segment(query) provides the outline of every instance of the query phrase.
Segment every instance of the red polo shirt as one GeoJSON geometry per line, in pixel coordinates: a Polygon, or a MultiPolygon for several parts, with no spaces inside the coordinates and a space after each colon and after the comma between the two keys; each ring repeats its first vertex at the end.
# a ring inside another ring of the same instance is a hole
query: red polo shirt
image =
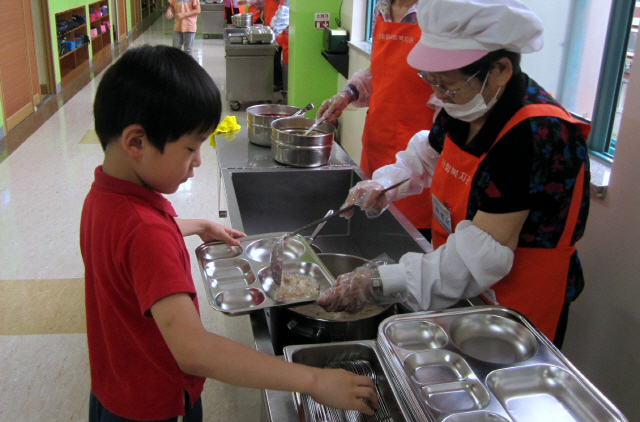
{"type": "Polygon", "coordinates": [[[131,419],[165,419],[184,414],[183,393],[187,390],[193,404],[200,396],[205,379],[189,375],[180,370],[150,313],[151,306],[160,299],[175,293],[189,293],[197,310],[198,304],[194,284],[191,276],[189,255],[181,233],[174,219],[176,214],[169,201],[157,192],[105,174],[100,166],[95,171],[95,180],[85,200],[81,218],[80,245],[85,267],[85,288],[88,343],[93,393],[108,410],[117,415],[131,419]]]}

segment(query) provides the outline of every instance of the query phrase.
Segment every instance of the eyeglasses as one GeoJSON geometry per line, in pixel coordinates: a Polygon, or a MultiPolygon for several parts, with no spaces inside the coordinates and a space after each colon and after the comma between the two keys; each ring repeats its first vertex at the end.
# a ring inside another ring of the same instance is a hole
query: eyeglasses
{"type": "Polygon", "coordinates": [[[448,90],[441,86],[428,80],[429,72],[421,70],[417,72],[421,78],[435,90],[437,89],[441,91],[446,95],[453,99],[456,94],[470,81],[481,71],[475,73],[464,82],[461,86],[456,89],[452,91],[448,90]]]}

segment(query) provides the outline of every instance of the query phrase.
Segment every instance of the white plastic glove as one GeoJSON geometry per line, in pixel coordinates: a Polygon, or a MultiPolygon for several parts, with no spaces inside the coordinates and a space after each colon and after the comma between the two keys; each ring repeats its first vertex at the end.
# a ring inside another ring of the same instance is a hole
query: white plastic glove
{"type": "Polygon", "coordinates": [[[349,273],[340,275],[333,286],[329,289],[322,293],[317,302],[317,304],[323,307],[327,312],[345,311],[351,313],[357,313],[361,311],[369,304],[378,305],[385,305],[402,302],[407,299],[406,289],[386,292],[381,287],[381,290],[374,291],[372,284],[372,271],[377,271],[381,267],[374,262],[369,262],[349,273]]]}
{"type": "Polygon", "coordinates": [[[319,108],[317,113],[318,119],[322,118],[324,115],[324,121],[325,121],[335,126],[344,109],[353,101],[354,97],[350,90],[346,89],[338,93],[332,97],[324,101],[319,108]]]}
{"type": "MultiPolygon", "coordinates": [[[[350,189],[349,194],[341,209],[354,204],[358,205],[366,214],[368,218],[377,218],[381,213],[387,209],[391,201],[386,193],[380,197],[381,191],[386,188],[382,184],[373,180],[366,180],[358,183],[350,189]]],[[[342,214],[344,218],[351,218],[353,211],[349,211],[342,214]]]]}
{"type": "Polygon", "coordinates": [[[373,90],[371,71],[368,69],[357,71],[348,82],[347,87],[337,94],[323,102],[319,108],[317,114],[318,119],[324,116],[326,122],[336,125],[338,119],[341,115],[343,111],[348,105],[352,103],[357,107],[367,107],[373,90]]]}
{"type": "Polygon", "coordinates": [[[373,292],[371,282],[371,269],[364,266],[356,268],[353,272],[340,275],[332,287],[322,293],[316,303],[321,306],[328,312],[345,311],[351,313],[356,313],[362,310],[368,304],[377,302],[373,292]]]}
{"type": "Polygon", "coordinates": [[[356,107],[369,107],[370,99],[373,93],[372,75],[370,69],[363,69],[356,72],[348,83],[350,85],[358,92],[357,99],[351,102],[356,107]]]}

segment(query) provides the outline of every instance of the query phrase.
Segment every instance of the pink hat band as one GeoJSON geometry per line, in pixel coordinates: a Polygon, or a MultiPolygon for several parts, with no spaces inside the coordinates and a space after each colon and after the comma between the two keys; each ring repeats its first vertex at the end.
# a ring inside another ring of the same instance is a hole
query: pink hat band
{"type": "Polygon", "coordinates": [[[419,42],[414,47],[410,52],[407,58],[408,64],[414,68],[431,72],[436,72],[447,71],[464,67],[478,60],[491,52],[487,50],[446,50],[429,47],[419,42]]]}

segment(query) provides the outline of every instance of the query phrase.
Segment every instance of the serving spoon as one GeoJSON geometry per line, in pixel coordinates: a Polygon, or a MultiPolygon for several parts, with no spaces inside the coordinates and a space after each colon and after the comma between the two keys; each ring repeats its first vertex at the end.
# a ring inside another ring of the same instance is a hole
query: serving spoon
{"type": "MultiPolygon", "coordinates": [[[[271,252],[269,270],[269,274],[274,284],[280,286],[282,278],[282,270],[284,255],[284,247],[287,239],[300,233],[312,227],[324,223],[330,219],[335,217],[358,206],[356,203],[334,212],[330,210],[324,217],[292,232],[286,233],[278,238],[276,240],[271,252]]],[[[389,187],[384,189],[378,194],[377,199],[383,195],[388,191],[393,189],[401,185],[409,180],[409,177],[389,187]]]]}
{"type": "Polygon", "coordinates": [[[287,117],[292,117],[299,116],[304,114],[315,107],[313,103],[309,103],[309,104],[287,117]]]}

